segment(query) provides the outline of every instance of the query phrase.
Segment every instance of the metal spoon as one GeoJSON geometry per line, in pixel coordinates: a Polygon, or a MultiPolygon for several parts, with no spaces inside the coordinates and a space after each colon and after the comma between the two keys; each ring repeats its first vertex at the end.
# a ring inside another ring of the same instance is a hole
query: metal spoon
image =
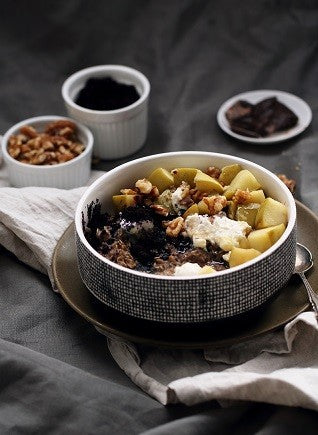
{"type": "Polygon", "coordinates": [[[294,273],[298,274],[301,278],[306,288],[309,300],[311,304],[317,318],[318,320],[318,296],[313,290],[304,273],[310,269],[313,265],[313,260],[311,252],[303,245],[297,242],[296,259],[294,273]]]}

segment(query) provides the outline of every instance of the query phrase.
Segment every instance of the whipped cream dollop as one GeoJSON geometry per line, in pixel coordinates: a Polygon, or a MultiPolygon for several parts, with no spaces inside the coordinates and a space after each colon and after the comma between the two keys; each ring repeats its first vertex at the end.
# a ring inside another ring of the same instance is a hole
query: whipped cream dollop
{"type": "Polygon", "coordinates": [[[180,266],[176,266],[175,268],[174,275],[177,276],[189,276],[207,274],[214,273],[215,269],[211,266],[207,265],[202,267],[199,264],[195,263],[186,262],[180,266]]]}
{"type": "Polygon", "coordinates": [[[182,199],[184,199],[184,193],[187,188],[188,190],[188,186],[186,183],[182,182],[182,184],[173,192],[172,193],[171,200],[174,211],[178,213],[181,210],[186,210],[188,207],[188,205],[184,204],[181,203],[182,199]]]}
{"type": "Polygon", "coordinates": [[[235,247],[239,246],[240,240],[242,240],[251,229],[250,225],[243,221],[235,221],[229,218],[225,215],[216,215],[211,219],[209,216],[196,214],[189,215],[185,220],[185,230],[187,234],[192,240],[195,247],[206,248],[207,241],[218,246],[223,250],[228,251],[235,247]]]}

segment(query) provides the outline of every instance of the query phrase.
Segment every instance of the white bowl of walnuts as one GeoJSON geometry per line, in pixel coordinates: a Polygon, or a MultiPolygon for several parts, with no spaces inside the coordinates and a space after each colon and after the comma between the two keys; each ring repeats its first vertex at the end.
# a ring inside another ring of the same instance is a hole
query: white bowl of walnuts
{"type": "Polygon", "coordinates": [[[89,180],[91,168],[91,160],[93,145],[93,135],[87,127],[68,118],[56,116],[40,116],[21,121],[9,129],[3,137],[2,144],[3,157],[7,167],[10,184],[16,187],[37,186],[69,189],[85,185],[89,180]]]}

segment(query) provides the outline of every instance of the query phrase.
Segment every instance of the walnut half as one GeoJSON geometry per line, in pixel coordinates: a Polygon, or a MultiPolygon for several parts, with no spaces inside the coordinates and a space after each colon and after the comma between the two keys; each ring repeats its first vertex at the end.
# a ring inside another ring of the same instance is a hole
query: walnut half
{"type": "Polygon", "coordinates": [[[166,234],[171,237],[177,237],[183,229],[184,225],[184,220],[182,217],[178,217],[170,221],[164,223],[164,224],[166,227],[166,234]]]}
{"type": "Polygon", "coordinates": [[[225,196],[217,195],[214,196],[209,197],[205,197],[204,196],[203,201],[207,206],[209,210],[210,215],[213,215],[219,213],[222,209],[226,207],[227,203],[227,200],[225,196]]]}

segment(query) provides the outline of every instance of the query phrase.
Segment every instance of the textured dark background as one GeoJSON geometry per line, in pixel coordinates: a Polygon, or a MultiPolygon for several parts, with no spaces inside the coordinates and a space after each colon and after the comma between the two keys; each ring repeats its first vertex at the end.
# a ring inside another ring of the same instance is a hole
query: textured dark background
{"type": "MultiPolygon", "coordinates": [[[[47,114],[66,114],[59,89],[68,75],[84,67],[101,64],[125,64],[141,70],[151,81],[149,133],[145,146],[133,157],[174,150],[208,150],[234,154],[255,161],[275,172],[283,172],[297,180],[297,198],[318,213],[317,167],[318,45],[318,1],[172,1],[125,0],[102,1],[11,1],[2,0],[0,5],[0,133],[4,132],[13,124],[28,117],[47,114]],[[237,93],[255,89],[279,89],[294,93],[306,100],[313,110],[313,122],[306,132],[297,138],[280,145],[247,145],[225,136],[215,123],[216,112],[223,101],[237,93]]],[[[58,295],[52,293],[48,279],[19,263],[2,249],[0,255],[0,369],[0,433],[111,433],[139,433],[149,430],[151,434],[228,434],[285,434],[316,433],[317,414],[311,411],[260,404],[243,404],[234,408],[222,409],[214,402],[193,408],[178,406],[165,408],[137,389],[115,364],[108,353],[105,340],[71,310],[58,295]]],[[[109,169],[126,160],[99,163],[99,169],[109,169]]]]}

